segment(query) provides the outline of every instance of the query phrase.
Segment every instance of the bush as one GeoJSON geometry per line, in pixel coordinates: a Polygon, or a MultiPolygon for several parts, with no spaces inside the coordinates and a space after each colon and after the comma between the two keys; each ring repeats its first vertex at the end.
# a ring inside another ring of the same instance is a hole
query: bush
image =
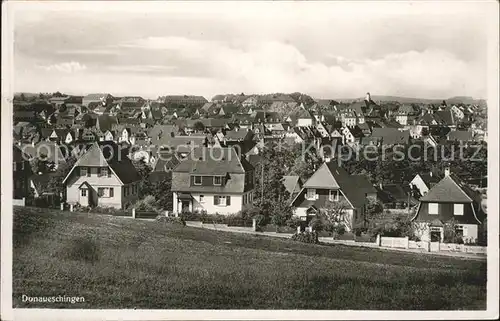
{"type": "Polygon", "coordinates": [[[159,214],[160,210],[156,207],[156,201],[153,195],[147,195],[146,197],[142,199],[137,201],[136,203],[131,206],[132,207],[139,211],[143,211],[158,212],[159,214]]]}
{"type": "Polygon", "coordinates": [[[291,218],[287,220],[285,224],[289,227],[295,229],[297,229],[298,226],[302,226],[304,224],[303,221],[301,221],[299,217],[295,216],[292,216],[291,218]]]}
{"type": "Polygon", "coordinates": [[[368,228],[366,227],[354,227],[352,231],[355,236],[359,236],[358,237],[362,235],[363,233],[367,233],[368,232],[368,228]]]}
{"type": "Polygon", "coordinates": [[[77,210],[82,212],[95,213],[105,214],[117,216],[132,216],[131,212],[129,212],[125,210],[119,209],[112,207],[101,207],[97,206],[99,207],[92,207],[94,208],[86,207],[79,207],[77,210]]]}
{"type": "Polygon", "coordinates": [[[156,218],[156,222],[167,224],[178,225],[186,226],[186,222],[180,217],[167,217],[163,215],[158,215],[156,218]]]}
{"type": "Polygon", "coordinates": [[[323,220],[317,217],[314,217],[309,223],[309,227],[312,227],[313,230],[318,232],[323,231],[325,227],[324,224],[323,220]]]}
{"type": "Polygon", "coordinates": [[[83,261],[91,263],[97,262],[99,259],[100,250],[97,239],[94,236],[88,235],[73,238],[70,242],[65,248],[63,252],[63,256],[68,259],[72,260],[83,261]]]}
{"type": "Polygon", "coordinates": [[[319,243],[318,238],[318,233],[313,231],[314,232],[309,232],[305,231],[307,232],[295,233],[291,238],[292,240],[301,242],[306,243],[318,244],[319,243]]]}

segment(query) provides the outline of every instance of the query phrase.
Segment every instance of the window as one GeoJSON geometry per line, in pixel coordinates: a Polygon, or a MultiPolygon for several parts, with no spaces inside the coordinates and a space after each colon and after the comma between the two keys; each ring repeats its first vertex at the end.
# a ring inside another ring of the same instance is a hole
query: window
{"type": "Polygon", "coordinates": [[[222,181],[222,177],[218,176],[214,176],[214,185],[221,185],[222,181]]]}
{"type": "Polygon", "coordinates": [[[428,213],[432,215],[436,215],[439,214],[439,204],[437,203],[429,203],[428,208],[428,213]]]}
{"type": "Polygon", "coordinates": [[[194,185],[201,185],[202,183],[202,177],[200,176],[194,176],[194,185]]]}
{"type": "Polygon", "coordinates": [[[230,196],[221,196],[215,195],[214,198],[214,205],[225,206],[231,205],[230,204],[230,196]]]}
{"type": "Polygon", "coordinates": [[[104,196],[104,188],[98,188],[98,196],[100,197],[104,196]]]}
{"type": "Polygon", "coordinates": [[[316,199],[316,189],[307,189],[307,193],[306,198],[310,200],[315,199],[316,199]]]}
{"type": "Polygon", "coordinates": [[[87,196],[87,189],[82,189],[81,192],[81,196],[87,197],[85,196],[87,196]]]}
{"type": "Polygon", "coordinates": [[[114,188],[109,188],[109,197],[114,197],[114,188]]]}
{"type": "Polygon", "coordinates": [[[199,197],[199,201],[200,203],[204,203],[204,195],[200,195],[199,197]]]}
{"type": "Polygon", "coordinates": [[[338,190],[330,190],[329,199],[331,201],[339,201],[339,197],[340,193],[338,190]]]}
{"type": "Polygon", "coordinates": [[[108,176],[108,168],[104,167],[105,168],[100,168],[100,176],[108,176]]]}
{"type": "Polygon", "coordinates": [[[80,176],[87,176],[87,168],[85,167],[81,167],[80,170],[80,176]]]}
{"type": "Polygon", "coordinates": [[[454,215],[464,215],[464,205],[462,204],[454,204],[454,211],[454,215]]]}
{"type": "Polygon", "coordinates": [[[457,237],[463,237],[464,235],[464,226],[462,225],[455,225],[455,233],[457,237]]]}

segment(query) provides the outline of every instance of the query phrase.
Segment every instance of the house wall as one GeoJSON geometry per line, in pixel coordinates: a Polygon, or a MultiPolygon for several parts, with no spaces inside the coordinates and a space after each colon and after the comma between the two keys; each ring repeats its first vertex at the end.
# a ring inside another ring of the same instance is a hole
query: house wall
{"type": "Polygon", "coordinates": [[[424,222],[430,222],[436,219],[446,222],[454,218],[457,223],[466,224],[479,224],[475,218],[474,213],[472,207],[472,203],[459,203],[464,205],[464,215],[454,215],[453,210],[453,205],[456,203],[438,203],[438,215],[430,214],[428,212],[428,202],[421,202],[419,208],[415,221],[424,222]]]}
{"type": "Polygon", "coordinates": [[[312,118],[301,118],[297,119],[297,124],[296,126],[300,127],[304,127],[313,126],[313,122],[314,123],[312,118]]]}
{"type": "MultiPolygon", "coordinates": [[[[458,224],[463,227],[463,237],[464,241],[473,242],[477,240],[478,236],[478,224],[458,224]]],[[[415,229],[415,235],[420,238],[421,241],[426,242],[431,242],[430,235],[430,228],[426,222],[415,222],[418,224],[418,228],[415,229]]]]}
{"type": "MultiPolygon", "coordinates": [[[[191,193],[193,200],[193,210],[205,210],[209,214],[215,214],[215,213],[227,215],[231,214],[235,214],[243,209],[243,194],[226,194],[222,193],[218,194],[208,193],[191,193]],[[225,196],[231,196],[231,204],[226,206],[227,205],[214,205],[214,195],[225,196]],[[203,195],[204,201],[200,203],[200,195],[203,195]]],[[[174,193],[174,211],[178,212],[181,210],[177,196],[175,191],[174,193]]]]}
{"type": "Polygon", "coordinates": [[[67,204],[75,204],[80,202],[80,190],[79,188],[82,183],[87,182],[92,188],[92,195],[94,202],[97,206],[112,207],[121,208],[125,202],[137,200],[137,193],[124,196],[124,191],[123,187],[132,185],[123,185],[112,172],[111,177],[103,176],[98,176],[98,168],[96,167],[91,168],[91,176],[79,176],[79,169],[77,166],[71,174],[66,183],[67,193],[67,204]],[[114,197],[98,197],[97,192],[99,187],[108,188],[114,188],[114,197]]]}

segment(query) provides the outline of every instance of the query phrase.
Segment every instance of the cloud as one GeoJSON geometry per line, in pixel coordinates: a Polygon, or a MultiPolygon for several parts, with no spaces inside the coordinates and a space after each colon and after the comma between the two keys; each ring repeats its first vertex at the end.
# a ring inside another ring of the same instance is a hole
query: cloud
{"type": "Polygon", "coordinates": [[[87,69],[88,68],[84,65],[79,63],[79,62],[72,61],[70,62],[66,62],[44,66],[38,66],[42,69],[48,71],[54,71],[66,73],[74,73],[82,71],[87,69]]]}
{"type": "MultiPolygon", "coordinates": [[[[224,83],[235,92],[286,92],[301,91],[329,97],[357,97],[368,91],[378,94],[445,98],[449,96],[460,95],[483,96],[485,92],[484,68],[480,65],[463,61],[454,54],[442,49],[412,50],[401,53],[390,53],[376,59],[353,59],[329,53],[327,61],[316,61],[309,59],[292,44],[275,41],[249,41],[236,47],[226,42],[197,40],[179,37],[150,37],[127,42],[123,47],[141,48],[149,59],[167,54],[172,55],[176,68],[168,66],[163,69],[156,66],[156,70],[164,70],[167,77],[171,70],[175,70],[177,76],[192,74],[192,68],[201,71],[196,78],[200,77],[212,79],[214,93],[219,92],[216,86],[224,83]]],[[[149,70],[148,66],[136,67],[136,69],[149,70]]],[[[122,70],[134,71],[123,66],[122,70]]]]}

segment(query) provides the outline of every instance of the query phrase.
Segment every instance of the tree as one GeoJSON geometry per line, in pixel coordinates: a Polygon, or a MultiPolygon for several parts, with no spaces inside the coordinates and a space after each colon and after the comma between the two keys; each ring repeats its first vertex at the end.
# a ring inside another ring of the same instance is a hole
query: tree
{"type": "Polygon", "coordinates": [[[54,193],[59,194],[63,193],[65,191],[65,187],[63,183],[64,178],[67,176],[73,167],[77,160],[74,156],[71,156],[65,159],[67,160],[59,166],[55,172],[55,173],[50,179],[47,185],[47,190],[54,193]]]}
{"type": "Polygon", "coordinates": [[[193,124],[193,128],[195,131],[202,132],[205,130],[205,125],[200,121],[198,121],[193,124]]]}
{"type": "Polygon", "coordinates": [[[138,160],[133,160],[132,162],[138,173],[141,178],[140,183],[139,181],[138,194],[139,198],[142,198],[148,195],[152,195],[153,193],[153,186],[150,180],[149,179],[149,175],[152,170],[150,166],[145,162],[144,158],[142,158],[138,160]]]}
{"type": "Polygon", "coordinates": [[[334,202],[328,201],[324,208],[319,211],[319,215],[333,228],[340,225],[344,226],[346,229],[350,230],[353,226],[353,218],[349,210],[351,208],[347,201],[343,200],[334,202]]]}
{"type": "Polygon", "coordinates": [[[42,154],[38,157],[34,157],[30,162],[30,166],[32,170],[33,173],[42,174],[44,174],[53,171],[55,167],[54,163],[47,160],[46,155],[42,154]]]}
{"type": "Polygon", "coordinates": [[[379,215],[383,212],[383,206],[381,202],[377,200],[372,198],[368,198],[368,201],[365,207],[365,211],[363,219],[364,221],[365,226],[371,222],[379,215]]]}
{"type": "Polygon", "coordinates": [[[163,179],[153,184],[152,190],[152,194],[156,200],[157,207],[166,210],[173,210],[173,195],[171,189],[171,184],[172,176],[170,171],[169,174],[163,179]]]}
{"type": "Polygon", "coordinates": [[[301,144],[297,144],[294,148],[293,152],[294,156],[294,162],[291,171],[294,174],[301,177],[302,180],[306,180],[320,167],[323,162],[322,158],[318,154],[317,148],[312,148],[303,152],[301,144]]]}
{"type": "Polygon", "coordinates": [[[282,200],[278,202],[274,202],[272,205],[271,214],[271,221],[274,225],[278,226],[282,226],[286,225],[286,223],[293,215],[293,210],[287,200],[282,200]]]}

